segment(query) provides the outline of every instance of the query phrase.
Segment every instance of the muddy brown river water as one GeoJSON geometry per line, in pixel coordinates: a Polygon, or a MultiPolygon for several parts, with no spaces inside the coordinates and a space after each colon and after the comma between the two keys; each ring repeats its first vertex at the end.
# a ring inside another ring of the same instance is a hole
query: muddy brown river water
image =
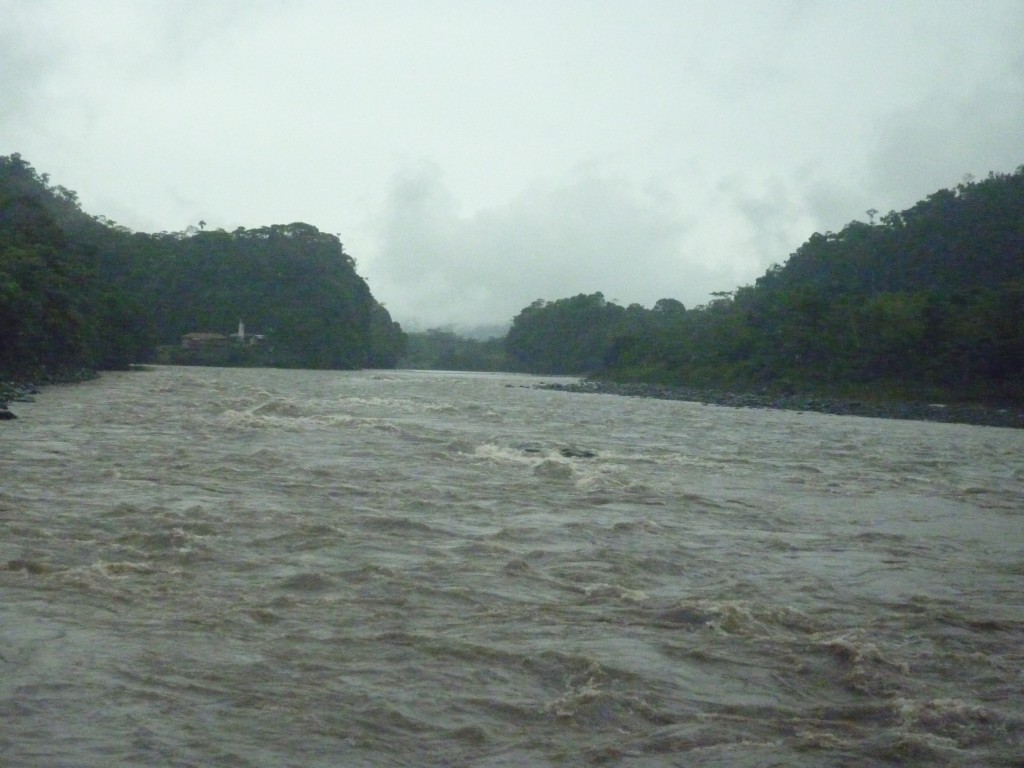
{"type": "Polygon", "coordinates": [[[535,389],[535,377],[446,373],[189,369],[168,367],[106,376],[82,385],[49,388],[0,429],[0,764],[14,768],[62,766],[1020,766],[1024,743],[1024,430],[730,408],[535,389]]]}

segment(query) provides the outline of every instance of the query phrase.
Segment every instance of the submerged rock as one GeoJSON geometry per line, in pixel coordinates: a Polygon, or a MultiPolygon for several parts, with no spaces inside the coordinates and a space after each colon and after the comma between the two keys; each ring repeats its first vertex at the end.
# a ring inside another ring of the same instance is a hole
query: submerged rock
{"type": "MultiPolygon", "coordinates": [[[[568,458],[593,458],[597,456],[596,452],[591,450],[569,445],[556,449],[561,456],[568,458]]],[[[547,452],[544,446],[539,443],[531,443],[518,444],[516,447],[524,453],[535,455],[543,454],[547,452]]]]}
{"type": "Polygon", "coordinates": [[[594,451],[570,446],[559,449],[559,453],[564,457],[571,458],[593,458],[597,455],[594,451]]]}

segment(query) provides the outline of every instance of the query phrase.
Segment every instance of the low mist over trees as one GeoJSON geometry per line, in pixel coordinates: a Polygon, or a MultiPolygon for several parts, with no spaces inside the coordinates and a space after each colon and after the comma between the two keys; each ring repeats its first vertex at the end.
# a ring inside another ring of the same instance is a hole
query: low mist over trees
{"type": "Polygon", "coordinates": [[[541,373],[588,374],[619,381],[643,381],[691,386],[784,389],[867,388],[896,395],[1021,401],[1024,394],[1024,166],[1012,174],[991,174],[987,179],[936,192],[906,211],[886,214],[875,224],[854,221],[837,233],[814,234],[782,266],[776,265],[752,285],[717,295],[709,304],[687,311],[679,302],[665,298],[649,310],[635,305],[624,308],[606,302],[601,294],[533,303],[516,317],[506,342],[510,357],[526,370],[541,373]]]}
{"type": "Polygon", "coordinates": [[[318,368],[391,367],[404,350],[405,336],[384,307],[376,301],[337,237],[303,223],[226,231],[189,228],[186,232],[149,234],[133,232],[100,216],[94,217],[81,211],[75,193],[50,183],[17,154],[0,158],[0,361],[0,376],[24,377],[77,368],[106,369],[152,359],[157,346],[180,347],[183,334],[201,331],[230,334],[242,319],[251,331],[263,335],[260,345],[211,355],[215,362],[318,368]]]}
{"type": "Polygon", "coordinates": [[[424,332],[412,332],[407,334],[406,354],[398,361],[402,368],[420,369],[498,372],[515,370],[514,366],[506,355],[504,339],[498,336],[487,339],[466,338],[450,330],[430,329],[424,332]]]}

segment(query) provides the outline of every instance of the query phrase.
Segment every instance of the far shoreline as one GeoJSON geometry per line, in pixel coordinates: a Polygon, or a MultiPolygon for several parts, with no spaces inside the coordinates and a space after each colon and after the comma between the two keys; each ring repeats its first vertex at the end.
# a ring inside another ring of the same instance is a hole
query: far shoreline
{"type": "MultiPolygon", "coordinates": [[[[814,394],[785,394],[761,392],[733,391],[643,383],[620,383],[588,379],[583,379],[574,383],[540,383],[533,386],[538,389],[584,394],[598,394],[694,402],[725,407],[781,410],[850,416],[960,424],[1016,429],[1024,429],[1024,406],[968,403],[935,403],[898,400],[859,399],[852,397],[836,397],[814,394]]],[[[43,387],[60,384],[75,384],[95,379],[102,373],[85,369],[74,369],[0,381],[0,421],[18,419],[10,406],[19,402],[33,402],[43,387]]],[[[144,369],[145,365],[132,365],[129,369],[144,369]]]]}
{"type": "Polygon", "coordinates": [[[80,383],[96,379],[101,373],[90,369],[70,369],[57,371],[46,371],[29,374],[15,375],[0,381],[0,421],[14,420],[18,418],[17,414],[10,410],[10,406],[20,402],[27,403],[34,402],[35,396],[41,394],[41,389],[52,385],[80,383]]]}
{"type": "Polygon", "coordinates": [[[956,403],[936,403],[890,400],[872,400],[832,397],[813,394],[781,394],[729,391],[640,383],[618,383],[586,379],[572,384],[537,384],[537,388],[557,391],[685,401],[736,408],[770,409],[838,415],[962,424],[1017,429],[1024,429],[1024,408],[1016,406],[956,403]]]}

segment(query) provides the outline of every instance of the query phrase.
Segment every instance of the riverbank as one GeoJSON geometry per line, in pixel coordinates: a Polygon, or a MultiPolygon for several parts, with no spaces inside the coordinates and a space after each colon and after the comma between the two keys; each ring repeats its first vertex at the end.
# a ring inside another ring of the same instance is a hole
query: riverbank
{"type": "Polygon", "coordinates": [[[763,408],[882,418],[957,423],[1020,429],[1024,427],[1024,409],[1019,407],[970,404],[862,400],[824,397],[813,395],[730,392],[640,383],[614,383],[587,380],[572,384],[540,384],[538,388],[561,391],[689,401],[730,407],[763,408]]]}
{"type": "Polygon", "coordinates": [[[10,409],[10,405],[22,402],[33,402],[35,395],[39,395],[41,387],[57,384],[79,383],[95,378],[98,374],[94,371],[86,369],[72,369],[67,371],[51,372],[44,372],[5,381],[0,381],[0,421],[14,420],[18,416],[10,409]]]}

